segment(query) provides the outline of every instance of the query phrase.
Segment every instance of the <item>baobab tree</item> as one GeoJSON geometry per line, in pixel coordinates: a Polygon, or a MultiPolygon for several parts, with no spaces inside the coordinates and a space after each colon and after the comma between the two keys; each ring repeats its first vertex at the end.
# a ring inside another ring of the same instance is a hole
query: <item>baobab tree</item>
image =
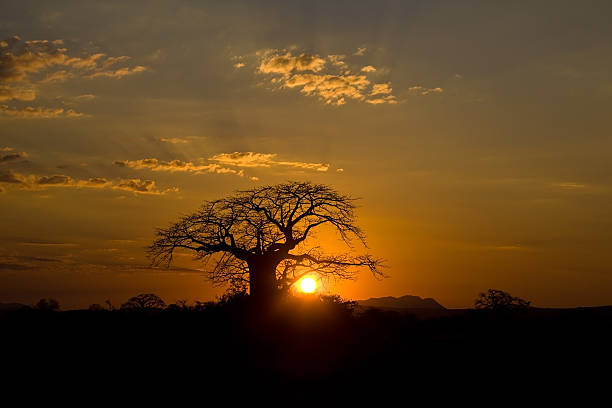
{"type": "Polygon", "coordinates": [[[257,302],[266,302],[287,291],[295,283],[307,274],[344,279],[354,278],[360,267],[369,269],[375,277],[380,278],[384,276],[381,270],[381,260],[366,253],[356,254],[354,247],[355,242],[367,249],[364,232],[356,225],[355,208],[355,198],[340,194],[329,186],[303,182],[288,183],[243,190],[225,198],[205,202],[195,213],[185,216],[167,228],[157,230],[157,237],[148,252],[153,264],[169,266],[177,249],[193,251],[195,257],[207,264],[209,277],[214,284],[248,287],[251,298],[257,302]],[[339,240],[345,244],[345,251],[340,253],[327,251],[316,243],[315,232],[327,228],[336,231],[339,240]]]}

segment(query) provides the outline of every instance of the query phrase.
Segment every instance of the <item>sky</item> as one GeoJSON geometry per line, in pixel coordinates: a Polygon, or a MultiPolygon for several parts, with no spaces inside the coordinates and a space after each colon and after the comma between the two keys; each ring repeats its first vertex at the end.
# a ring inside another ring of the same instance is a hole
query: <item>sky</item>
{"type": "Polygon", "coordinates": [[[211,300],[223,292],[204,279],[202,266],[183,253],[171,269],[152,268],[144,253],[158,229],[197,209],[203,201],[223,197],[237,190],[297,180],[326,184],[359,198],[358,221],[366,232],[371,252],[387,260],[389,278],[378,281],[364,271],[356,281],[326,283],[324,289],[350,299],[410,295],[434,298],[448,308],[470,307],[479,293],[495,287],[545,308],[612,304],[612,115],[612,46],[611,3],[607,1],[290,1],[6,1],[0,17],[0,302],[32,303],[45,296],[58,299],[63,308],[80,308],[109,299],[116,305],[139,293],[156,293],[169,303],[179,300],[211,300]]]}

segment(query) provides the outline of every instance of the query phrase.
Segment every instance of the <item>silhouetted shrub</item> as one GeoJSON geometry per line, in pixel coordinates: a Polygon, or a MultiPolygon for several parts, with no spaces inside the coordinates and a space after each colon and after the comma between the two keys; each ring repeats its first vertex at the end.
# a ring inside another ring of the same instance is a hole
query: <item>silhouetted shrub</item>
{"type": "Polygon", "coordinates": [[[523,310],[530,307],[530,302],[520,298],[511,296],[509,293],[499,290],[494,289],[490,289],[485,293],[480,293],[479,296],[475,301],[475,309],[498,310],[523,310]]]}
{"type": "Polygon", "coordinates": [[[154,294],[141,294],[131,298],[128,301],[121,305],[121,310],[139,311],[164,309],[166,306],[165,302],[159,297],[154,294]]]}
{"type": "Polygon", "coordinates": [[[35,308],[36,309],[42,311],[56,311],[60,309],[60,306],[58,301],[52,298],[42,298],[36,303],[35,308]]]}

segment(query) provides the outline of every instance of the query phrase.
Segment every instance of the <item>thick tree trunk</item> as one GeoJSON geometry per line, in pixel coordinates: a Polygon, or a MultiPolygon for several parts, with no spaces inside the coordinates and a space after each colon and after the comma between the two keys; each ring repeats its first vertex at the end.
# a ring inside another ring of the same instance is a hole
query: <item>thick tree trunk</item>
{"type": "Polygon", "coordinates": [[[250,295],[254,304],[263,306],[264,305],[270,304],[278,297],[278,289],[276,285],[275,267],[263,262],[262,263],[249,265],[250,285],[250,295]]]}

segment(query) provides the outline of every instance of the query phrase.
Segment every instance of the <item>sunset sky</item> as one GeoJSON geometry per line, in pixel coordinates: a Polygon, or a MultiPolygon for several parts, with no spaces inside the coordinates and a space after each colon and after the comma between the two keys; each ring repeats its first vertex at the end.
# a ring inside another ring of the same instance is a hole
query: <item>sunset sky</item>
{"type": "Polygon", "coordinates": [[[139,293],[158,293],[168,304],[178,299],[209,300],[222,292],[203,279],[201,266],[183,255],[171,270],[151,269],[144,253],[159,228],[196,209],[203,200],[219,198],[241,189],[293,180],[311,180],[360,198],[359,222],[367,234],[372,253],[387,259],[389,278],[378,282],[365,271],[356,282],[328,283],[324,289],[352,299],[409,294],[434,298],[447,307],[470,307],[478,293],[489,288],[502,289],[544,307],[612,304],[612,29],[612,2],[606,1],[289,1],[19,1],[3,1],[0,23],[0,302],[32,303],[42,297],[55,297],[64,308],[84,307],[110,299],[116,305],[139,293]]]}

